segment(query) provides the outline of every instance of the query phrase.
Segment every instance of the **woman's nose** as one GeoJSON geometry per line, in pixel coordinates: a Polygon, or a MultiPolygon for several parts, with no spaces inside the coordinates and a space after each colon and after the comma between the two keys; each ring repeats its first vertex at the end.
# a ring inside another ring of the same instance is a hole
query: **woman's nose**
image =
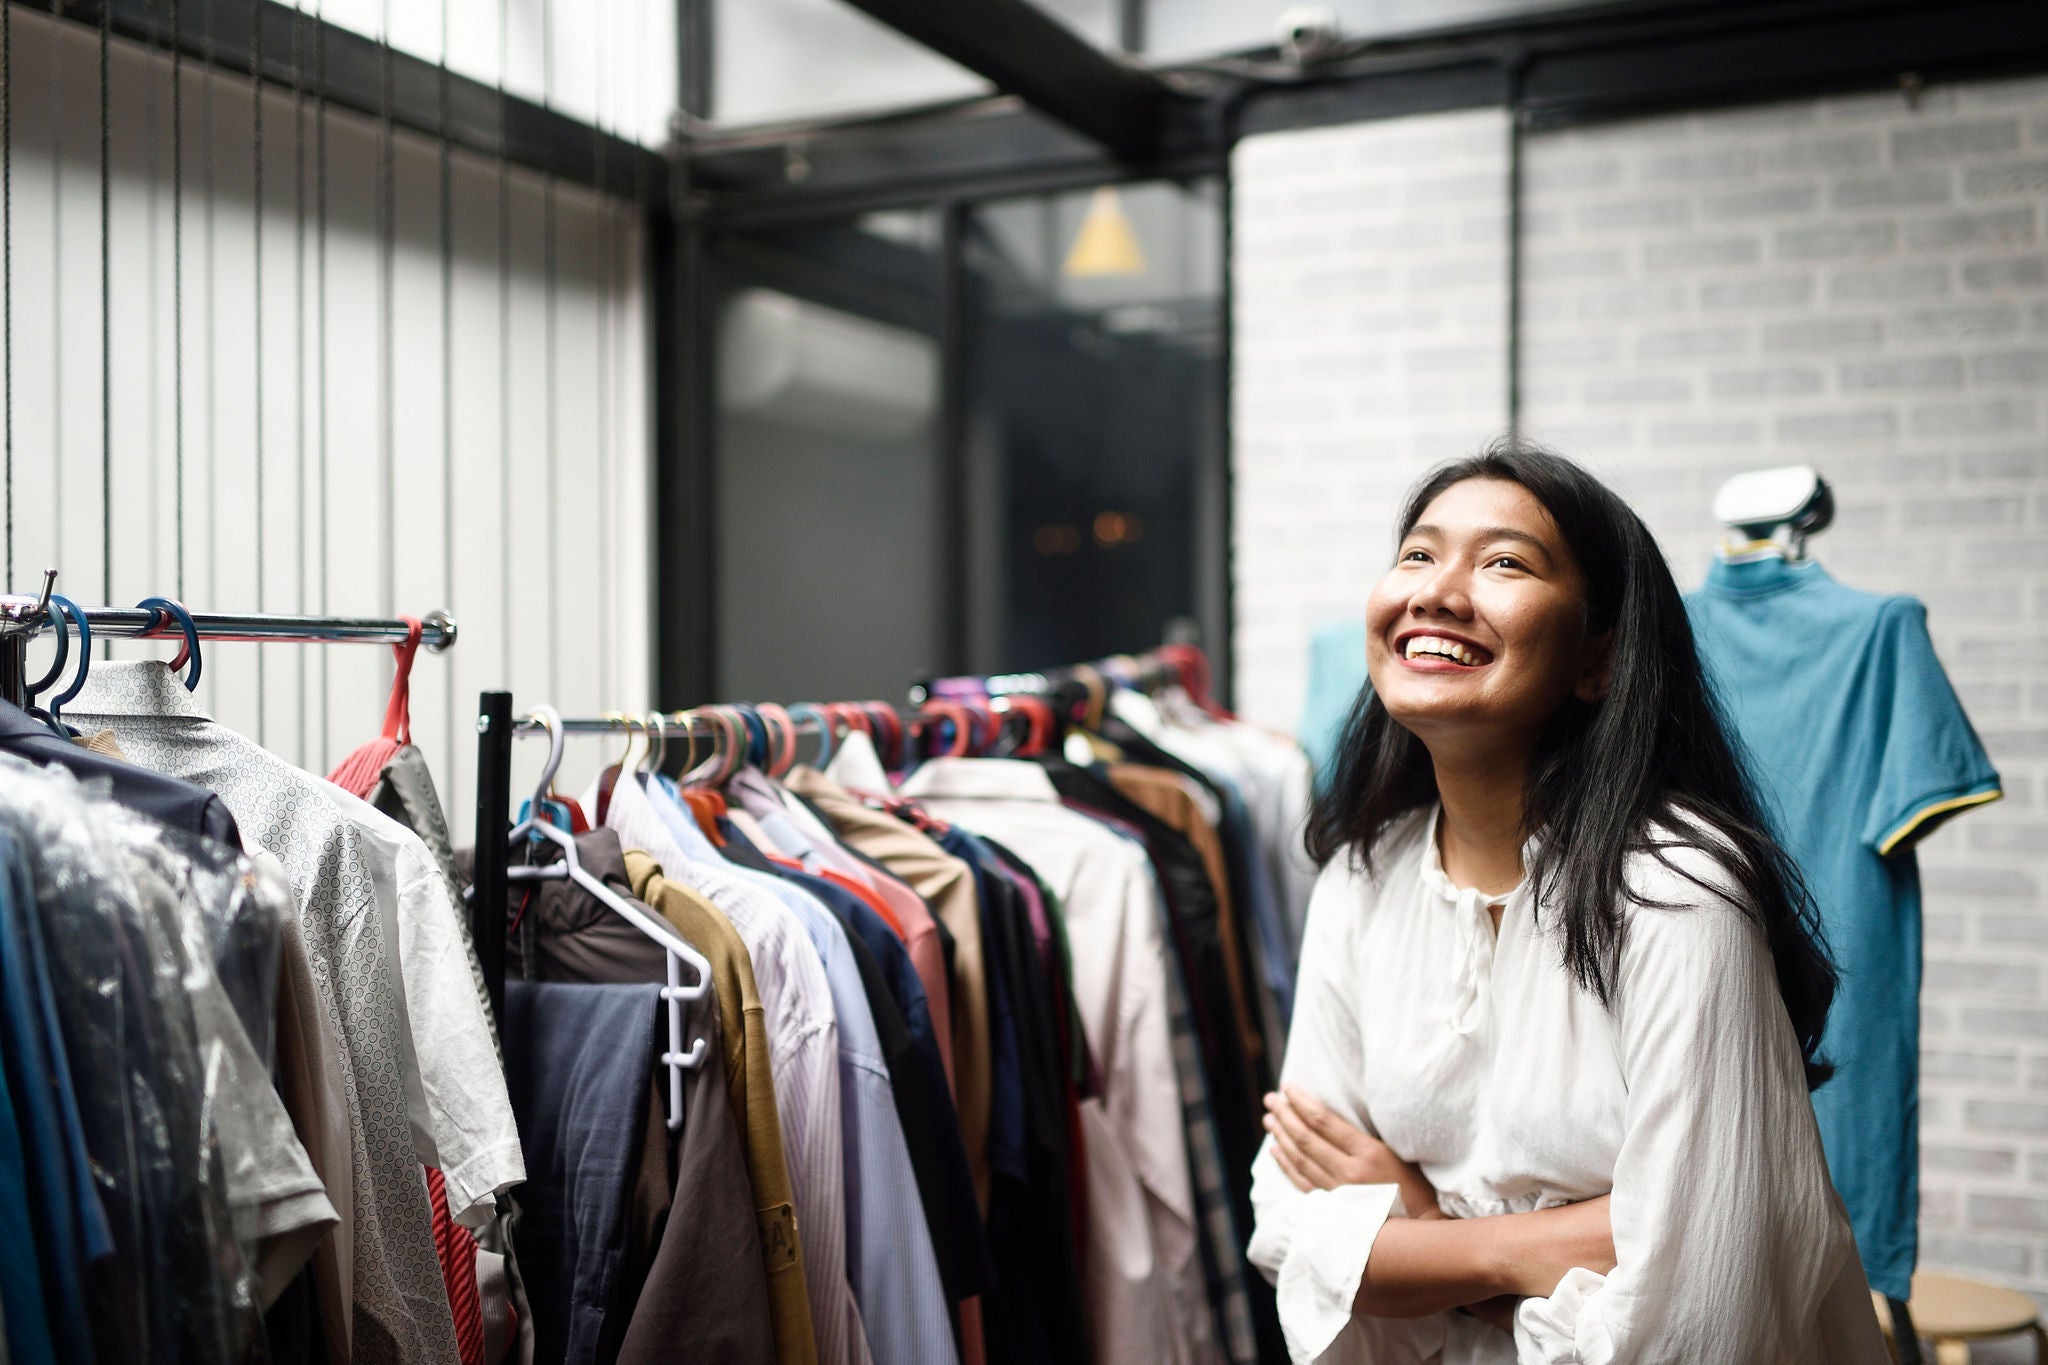
{"type": "Polygon", "coordinates": [[[1442,614],[1460,618],[1470,615],[1470,602],[1462,573],[1452,566],[1441,566],[1421,583],[1416,584],[1409,600],[1410,613],[1431,616],[1442,614]]]}

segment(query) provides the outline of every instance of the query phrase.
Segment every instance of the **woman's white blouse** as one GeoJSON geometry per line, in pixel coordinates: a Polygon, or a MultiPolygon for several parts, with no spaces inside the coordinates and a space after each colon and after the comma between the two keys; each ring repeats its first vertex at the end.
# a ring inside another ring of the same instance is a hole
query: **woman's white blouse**
{"type": "Polygon", "coordinates": [[[1609,1194],[1618,1266],[1606,1275],[1574,1269],[1548,1298],[1523,1301],[1513,1334],[1455,1313],[1416,1319],[1353,1318],[1350,1309],[1380,1226],[1403,1212],[1393,1185],[1298,1192],[1262,1146],[1253,1167],[1256,1226],[1249,1256],[1277,1285],[1282,1326],[1297,1363],[1681,1362],[1879,1365],[1887,1359],[1847,1221],[1829,1179],[1798,1050],[1761,927],[1726,898],[1739,894],[1717,862],[1693,846],[1635,857],[1630,882],[1663,908],[1629,907],[1611,1011],[1570,978],[1549,925],[1539,928],[1526,884],[1501,898],[1453,887],[1439,866],[1433,809],[1389,832],[1372,878],[1339,857],[1320,877],[1310,905],[1284,1076],[1424,1170],[1448,1215],[1467,1218],[1533,1210],[1609,1194]],[[1505,903],[1497,936],[1487,911],[1505,903]]]}

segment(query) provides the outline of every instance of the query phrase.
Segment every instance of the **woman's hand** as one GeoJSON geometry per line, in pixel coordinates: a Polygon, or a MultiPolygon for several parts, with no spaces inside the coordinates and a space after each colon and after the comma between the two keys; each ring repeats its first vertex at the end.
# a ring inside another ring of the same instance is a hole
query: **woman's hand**
{"type": "Polygon", "coordinates": [[[1281,1091],[1265,1096],[1267,1112],[1263,1125],[1272,1138],[1274,1159],[1281,1170],[1300,1190],[1332,1189],[1347,1185],[1392,1184],[1400,1186],[1404,1206],[1412,1218],[1440,1217],[1435,1190],[1417,1167],[1400,1159],[1385,1143],[1347,1122],[1314,1097],[1293,1085],[1283,1085],[1281,1091]]]}

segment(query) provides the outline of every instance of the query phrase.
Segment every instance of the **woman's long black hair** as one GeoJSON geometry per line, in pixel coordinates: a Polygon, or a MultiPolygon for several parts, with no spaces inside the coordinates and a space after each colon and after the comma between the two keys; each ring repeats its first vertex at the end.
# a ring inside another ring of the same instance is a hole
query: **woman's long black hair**
{"type": "MultiPolygon", "coordinates": [[[[1652,534],[1622,499],[1577,464],[1532,444],[1504,437],[1476,456],[1439,467],[1413,491],[1399,525],[1404,539],[1432,500],[1456,483],[1476,478],[1518,483],[1546,507],[1576,559],[1586,584],[1588,637],[1611,631],[1611,683],[1596,704],[1569,698],[1539,738],[1527,779],[1525,835],[1541,836],[1530,876],[1539,904],[1556,916],[1565,968],[1604,1004],[1610,1001],[1628,902],[1646,903],[1624,876],[1630,854],[1653,849],[1648,827],[1659,821],[1715,856],[1741,888],[1745,906],[1766,931],[1782,997],[1799,1039],[1811,1087],[1831,1074],[1817,1051],[1838,980],[1802,876],[1772,835],[1714,704],[1680,594],[1652,534]]],[[[1350,713],[1331,780],[1316,802],[1308,827],[1308,849],[1319,865],[1351,848],[1369,868],[1378,840],[1399,817],[1438,798],[1432,762],[1423,742],[1393,719],[1367,683],[1350,713]]]]}

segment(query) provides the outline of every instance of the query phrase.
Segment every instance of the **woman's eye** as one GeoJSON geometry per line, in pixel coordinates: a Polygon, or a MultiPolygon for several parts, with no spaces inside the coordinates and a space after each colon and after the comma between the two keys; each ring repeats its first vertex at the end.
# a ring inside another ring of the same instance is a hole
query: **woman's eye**
{"type": "Polygon", "coordinates": [[[1427,562],[1427,552],[1420,549],[1412,549],[1403,553],[1400,562],[1406,563],[1415,562],[1413,563],[1427,562]]]}
{"type": "Polygon", "coordinates": [[[1499,555],[1489,561],[1488,567],[1502,567],[1514,570],[1519,570],[1523,568],[1519,560],[1510,555],[1499,555]]]}

